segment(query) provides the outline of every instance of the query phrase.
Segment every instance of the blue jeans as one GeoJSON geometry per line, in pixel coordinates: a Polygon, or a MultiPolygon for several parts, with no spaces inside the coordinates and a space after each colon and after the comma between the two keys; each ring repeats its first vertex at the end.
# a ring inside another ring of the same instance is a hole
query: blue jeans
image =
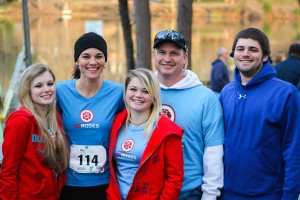
{"type": "Polygon", "coordinates": [[[201,200],[202,194],[203,193],[201,189],[201,186],[196,187],[194,190],[193,190],[186,196],[180,199],[181,200],[201,200]]]}

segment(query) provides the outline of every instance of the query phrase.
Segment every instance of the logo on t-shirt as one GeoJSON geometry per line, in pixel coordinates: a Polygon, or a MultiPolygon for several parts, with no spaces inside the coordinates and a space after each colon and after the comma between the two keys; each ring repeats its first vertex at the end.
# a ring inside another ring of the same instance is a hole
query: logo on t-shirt
{"type": "Polygon", "coordinates": [[[131,151],[134,145],[134,141],[132,139],[128,139],[124,141],[121,146],[122,151],[127,152],[131,151]]]}
{"type": "Polygon", "coordinates": [[[89,122],[93,119],[94,115],[93,115],[92,111],[88,110],[83,110],[80,115],[81,120],[84,122],[89,122]]]}
{"type": "Polygon", "coordinates": [[[173,108],[169,105],[165,104],[163,104],[162,107],[162,114],[163,114],[168,117],[171,121],[175,122],[175,112],[173,108]]]}

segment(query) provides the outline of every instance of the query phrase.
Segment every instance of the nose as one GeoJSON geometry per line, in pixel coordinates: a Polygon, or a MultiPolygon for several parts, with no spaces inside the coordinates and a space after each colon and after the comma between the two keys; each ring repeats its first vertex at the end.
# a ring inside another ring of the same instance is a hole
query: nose
{"type": "Polygon", "coordinates": [[[166,53],[164,57],[164,59],[166,62],[170,62],[172,60],[172,56],[171,58],[170,54],[166,53]]]}
{"type": "Polygon", "coordinates": [[[91,56],[90,63],[90,64],[94,64],[97,63],[96,60],[96,58],[92,57],[91,56]]]}
{"type": "Polygon", "coordinates": [[[44,87],[44,91],[45,93],[49,93],[50,91],[50,87],[52,86],[48,86],[47,83],[44,87]]]}
{"type": "Polygon", "coordinates": [[[249,51],[250,50],[246,49],[242,52],[242,56],[248,56],[249,55],[249,51]]]}
{"type": "Polygon", "coordinates": [[[137,90],[135,94],[136,97],[141,98],[142,96],[142,92],[143,91],[137,90]]]}

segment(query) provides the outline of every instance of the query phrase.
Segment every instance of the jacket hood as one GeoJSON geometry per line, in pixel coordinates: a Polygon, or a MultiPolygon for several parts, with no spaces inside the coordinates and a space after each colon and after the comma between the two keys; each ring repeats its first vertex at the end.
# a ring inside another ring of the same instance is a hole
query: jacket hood
{"type": "Polygon", "coordinates": [[[22,107],[18,110],[17,110],[10,114],[6,121],[6,122],[16,117],[21,116],[25,117],[29,119],[35,124],[37,125],[37,122],[33,114],[27,109],[23,107],[22,107]]]}
{"type": "MultiPolygon", "coordinates": [[[[234,77],[235,81],[234,85],[237,98],[234,99],[234,105],[235,103],[234,110],[234,123],[236,123],[237,118],[236,113],[237,103],[237,99],[241,100],[242,99],[244,100],[242,106],[241,114],[241,118],[243,117],[245,106],[247,99],[247,95],[248,91],[246,90],[250,90],[258,86],[265,81],[272,78],[276,76],[276,72],[273,66],[268,62],[266,62],[261,69],[246,85],[242,85],[241,77],[239,71],[236,66],[234,73],[234,77]]],[[[239,130],[241,129],[242,125],[242,120],[240,120],[239,126],[239,130]]]]}
{"type": "MultiPolygon", "coordinates": [[[[249,89],[255,87],[266,80],[272,78],[276,76],[276,72],[273,66],[268,62],[266,62],[258,73],[245,85],[245,88],[249,89]]],[[[236,66],[234,73],[234,78],[236,82],[236,85],[237,83],[239,87],[240,86],[242,85],[241,77],[239,71],[236,66]]]]}
{"type": "MultiPolygon", "coordinates": [[[[199,85],[203,85],[199,78],[193,71],[189,70],[185,70],[184,73],[184,78],[175,84],[169,87],[164,85],[161,83],[160,82],[160,87],[163,89],[185,89],[194,87],[199,85]]],[[[155,73],[156,77],[158,73],[156,71],[155,73]]]]}

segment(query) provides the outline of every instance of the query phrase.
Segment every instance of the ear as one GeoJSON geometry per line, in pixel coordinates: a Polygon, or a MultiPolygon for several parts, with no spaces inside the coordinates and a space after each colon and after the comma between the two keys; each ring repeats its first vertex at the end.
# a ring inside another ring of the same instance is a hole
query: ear
{"type": "Polygon", "coordinates": [[[266,62],[268,60],[268,56],[267,55],[263,57],[263,62],[266,62]]]}

